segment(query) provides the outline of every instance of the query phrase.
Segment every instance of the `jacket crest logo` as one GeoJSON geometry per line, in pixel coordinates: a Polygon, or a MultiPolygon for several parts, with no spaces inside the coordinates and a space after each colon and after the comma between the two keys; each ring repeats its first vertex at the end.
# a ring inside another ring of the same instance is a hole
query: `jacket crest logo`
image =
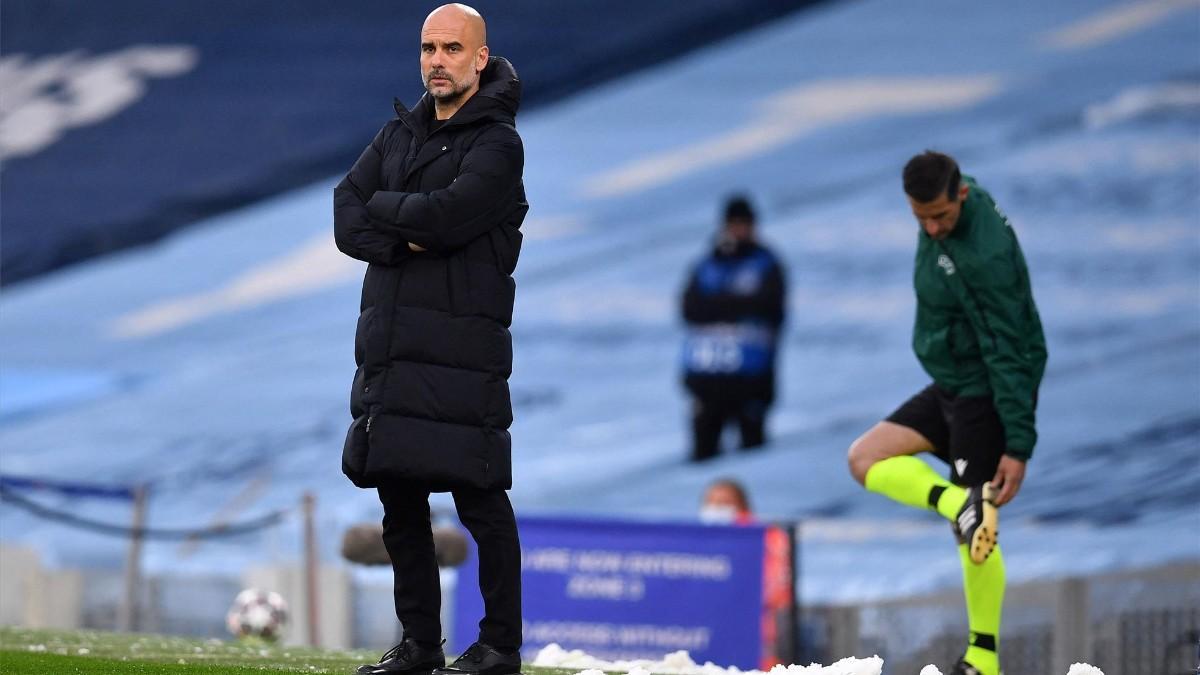
{"type": "Polygon", "coordinates": [[[938,257],[937,262],[938,266],[942,268],[947,276],[955,274],[956,269],[955,264],[948,255],[942,254],[938,257]]]}

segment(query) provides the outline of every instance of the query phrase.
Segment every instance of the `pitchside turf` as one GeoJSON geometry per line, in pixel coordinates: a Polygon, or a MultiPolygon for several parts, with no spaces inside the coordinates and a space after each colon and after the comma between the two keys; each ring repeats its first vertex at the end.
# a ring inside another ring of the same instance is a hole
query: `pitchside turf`
{"type": "MultiPolygon", "coordinates": [[[[200,640],[151,635],[76,631],[36,630],[0,627],[0,673],[6,675],[29,674],[48,674],[155,673],[219,675],[270,672],[297,673],[351,673],[358,664],[378,660],[379,652],[354,651],[350,652],[276,646],[261,642],[247,643],[216,640],[200,640]]],[[[569,675],[575,671],[527,667],[522,670],[527,675],[569,675]]]]}

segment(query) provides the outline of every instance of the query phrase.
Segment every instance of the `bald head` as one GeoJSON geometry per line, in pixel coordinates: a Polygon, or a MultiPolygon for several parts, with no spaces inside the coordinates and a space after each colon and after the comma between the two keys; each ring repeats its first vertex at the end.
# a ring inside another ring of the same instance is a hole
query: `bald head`
{"type": "Polygon", "coordinates": [[[470,6],[459,3],[452,3],[438,7],[429,14],[425,20],[422,30],[422,37],[432,27],[435,31],[444,30],[457,30],[473,41],[470,47],[475,48],[486,46],[486,24],[480,13],[470,6]]]}
{"type": "Polygon", "coordinates": [[[478,91],[480,74],[487,65],[489,52],[486,42],[486,29],[484,21],[478,12],[469,6],[455,3],[441,6],[428,15],[421,30],[421,69],[423,82],[427,91],[434,101],[437,120],[448,119],[472,96],[478,91]]]}

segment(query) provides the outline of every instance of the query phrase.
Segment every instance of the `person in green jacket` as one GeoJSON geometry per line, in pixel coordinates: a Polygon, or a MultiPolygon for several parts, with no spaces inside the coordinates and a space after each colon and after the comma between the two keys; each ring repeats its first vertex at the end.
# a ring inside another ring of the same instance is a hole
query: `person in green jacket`
{"type": "Polygon", "coordinates": [[[851,474],[869,490],[915,508],[933,510],[950,521],[959,544],[970,630],[967,650],[952,672],[962,675],[999,675],[998,638],[1006,572],[997,539],[998,509],[1017,495],[1036,441],[1035,416],[1037,394],[1047,358],[1044,336],[1022,251],[1009,221],[990,196],[947,155],[928,151],[910,159],[903,171],[903,188],[920,227],[914,273],[917,308],[912,344],[919,362],[934,381],[854,442],[848,451],[851,474]],[[915,455],[929,451],[950,466],[949,481],[915,455]]]}

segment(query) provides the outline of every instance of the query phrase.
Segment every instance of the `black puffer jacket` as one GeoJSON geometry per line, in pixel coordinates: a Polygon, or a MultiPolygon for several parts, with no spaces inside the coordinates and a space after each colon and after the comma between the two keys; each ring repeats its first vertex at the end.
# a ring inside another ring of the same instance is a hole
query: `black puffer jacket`
{"type": "Polygon", "coordinates": [[[507,380],[512,368],[511,324],[515,286],[512,276],[521,246],[520,226],[528,209],[522,183],[523,147],[514,125],[522,87],[509,61],[493,56],[481,76],[480,88],[453,117],[436,127],[431,98],[426,94],[410,113],[396,102],[398,117],[384,126],[334,193],[335,238],[340,251],[367,263],[355,347],[357,367],[350,400],[353,419],[343,451],[343,471],[360,488],[402,480],[416,481],[435,492],[467,487],[508,489],[511,485],[511,404],[507,380]],[[415,254],[408,247],[409,241],[429,250],[415,254]]]}

